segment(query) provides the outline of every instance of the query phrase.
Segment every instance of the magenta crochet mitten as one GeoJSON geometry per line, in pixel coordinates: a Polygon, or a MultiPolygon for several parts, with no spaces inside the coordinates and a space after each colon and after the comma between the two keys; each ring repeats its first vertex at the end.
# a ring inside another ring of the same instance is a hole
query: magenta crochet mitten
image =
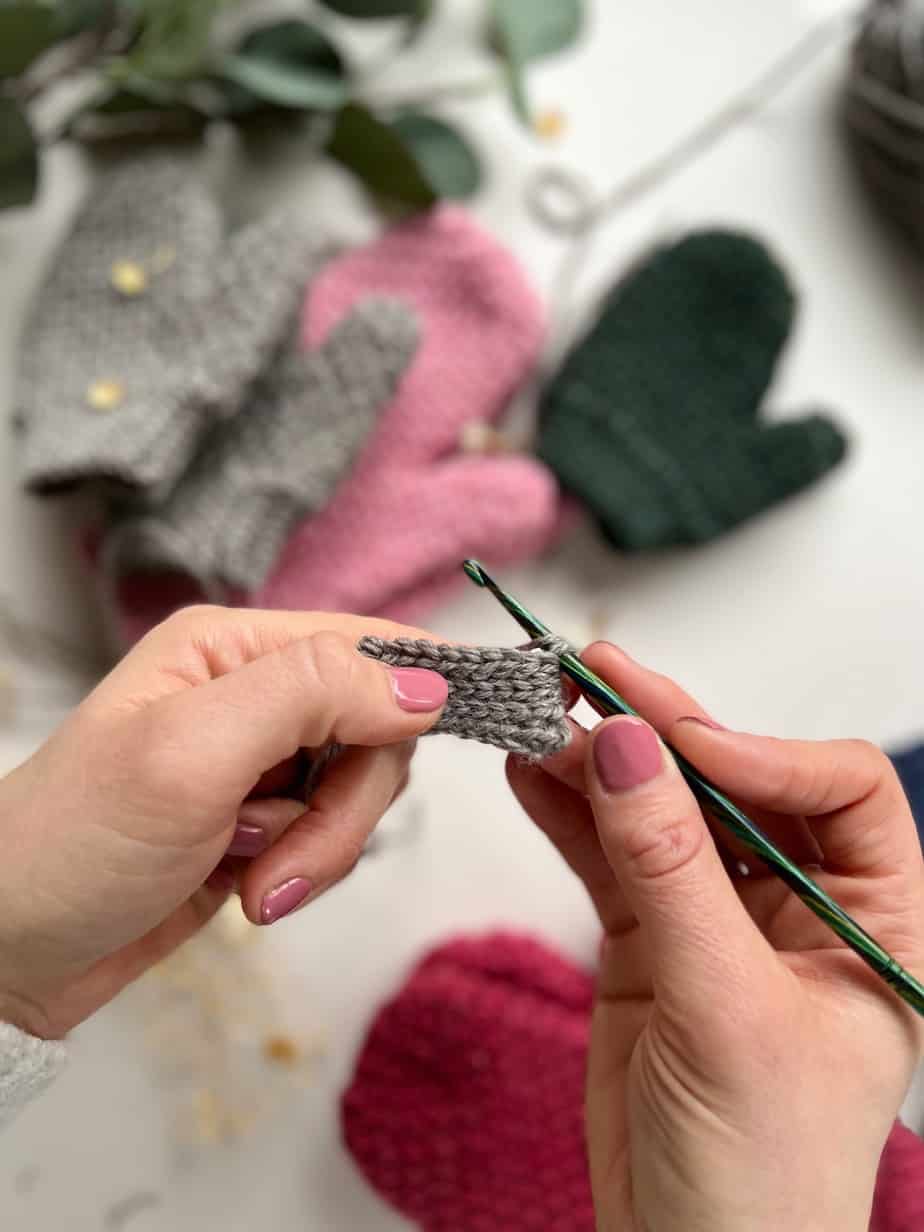
{"type": "MultiPolygon", "coordinates": [[[[426,955],[397,995],[379,1011],[367,1036],[342,1105],[344,1139],[365,1176],[384,1198],[427,1232],[594,1232],[594,1220],[583,1130],[584,1075],[593,995],[592,976],[528,936],[499,933],[451,941],[426,955]]],[[[870,1232],[919,1232],[924,1226],[924,1142],[897,1122],[887,1143],[879,1170],[870,1232]]]]}
{"type": "Polygon", "coordinates": [[[354,470],[340,486],[325,511],[304,521],[294,532],[274,572],[249,601],[260,607],[342,610],[407,619],[429,608],[460,575],[459,562],[470,554],[501,565],[532,557],[548,546],[558,532],[560,513],[557,485],[550,472],[535,459],[511,455],[477,456],[461,452],[461,436],[467,424],[496,421],[537,360],[543,332],[540,306],[513,257],[458,207],[440,209],[393,228],[376,242],[332,262],[312,286],[305,306],[304,329],[309,344],[317,346],[362,294],[394,296],[411,306],[420,324],[420,346],[397,395],[381,417],[354,470]]]}
{"type": "Polygon", "coordinates": [[[528,937],[500,933],[446,943],[425,957],[396,997],[380,1011],[369,1033],[342,1105],[344,1139],[368,1180],[389,1201],[428,1232],[516,1232],[554,1228],[558,1232],[593,1232],[594,1222],[583,1135],[583,1085],[592,998],[591,977],[528,937]]]}
{"type": "Polygon", "coordinates": [[[896,1122],[886,1143],[878,1173],[870,1228],[870,1232],[920,1232],[924,1227],[924,1142],[903,1124],[896,1122]]]}

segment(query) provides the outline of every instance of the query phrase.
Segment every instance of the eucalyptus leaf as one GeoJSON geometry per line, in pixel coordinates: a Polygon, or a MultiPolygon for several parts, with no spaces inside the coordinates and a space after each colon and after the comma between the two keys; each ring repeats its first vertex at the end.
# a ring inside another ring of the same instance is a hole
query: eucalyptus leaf
{"type": "Polygon", "coordinates": [[[0,4],[0,77],[19,76],[56,38],[54,8],[50,5],[22,0],[22,2],[0,4]]]}
{"type": "Polygon", "coordinates": [[[38,147],[26,114],[16,101],[11,98],[0,96],[0,208],[25,205],[31,202],[36,194],[39,172],[38,147]]]}
{"type": "Polygon", "coordinates": [[[459,132],[441,119],[418,112],[405,112],[392,121],[390,126],[411,153],[424,177],[439,197],[464,198],[472,195],[481,184],[481,170],[477,156],[459,132]]]}
{"type": "Polygon", "coordinates": [[[183,80],[199,75],[205,71],[211,47],[212,26],[217,13],[228,4],[228,0],[143,0],[133,6],[141,26],[138,40],[125,60],[130,72],[152,79],[183,80]]]}
{"type": "Polygon", "coordinates": [[[387,202],[419,209],[427,208],[436,202],[438,195],[408,146],[393,127],[381,121],[362,105],[351,102],[339,114],[328,147],[330,154],[359,177],[373,195],[387,202]]]}
{"type": "Polygon", "coordinates": [[[223,77],[261,101],[291,108],[332,110],[341,106],[347,98],[346,69],[339,52],[323,33],[307,22],[291,18],[250,31],[235,52],[224,59],[220,70],[223,77]]]}
{"type": "Polygon", "coordinates": [[[529,108],[523,72],[530,61],[565,49],[577,39],[583,25],[583,0],[490,0],[490,40],[505,60],[509,88],[514,106],[521,118],[529,120],[529,108]]]}
{"type": "Polygon", "coordinates": [[[491,0],[491,12],[496,38],[514,52],[522,64],[558,52],[573,44],[580,34],[583,22],[583,0],[515,0],[491,0]]]}
{"type": "Polygon", "coordinates": [[[433,0],[320,0],[324,6],[344,17],[362,20],[373,20],[391,18],[409,18],[417,22],[424,20],[432,7],[433,0]]]}

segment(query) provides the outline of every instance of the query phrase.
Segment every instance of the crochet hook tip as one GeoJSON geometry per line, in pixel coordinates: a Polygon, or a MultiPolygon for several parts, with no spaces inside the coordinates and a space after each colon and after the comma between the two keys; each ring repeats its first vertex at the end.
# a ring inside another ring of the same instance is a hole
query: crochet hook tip
{"type": "Polygon", "coordinates": [[[516,599],[501,588],[476,559],[468,558],[463,562],[462,567],[467,576],[480,587],[486,588],[513,617],[521,627],[533,638],[548,636],[551,631],[516,599]]]}
{"type": "Polygon", "coordinates": [[[468,558],[462,562],[462,568],[468,577],[477,585],[481,587],[487,587],[490,579],[480,563],[476,559],[468,558]]]}

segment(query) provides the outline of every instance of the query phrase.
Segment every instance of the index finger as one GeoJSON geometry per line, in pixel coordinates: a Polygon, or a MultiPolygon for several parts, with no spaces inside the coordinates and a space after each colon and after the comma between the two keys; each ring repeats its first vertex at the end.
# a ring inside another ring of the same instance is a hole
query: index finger
{"type": "Polygon", "coordinates": [[[909,804],[891,762],[876,746],[862,740],[835,740],[823,742],[778,739],[709,728],[697,722],[679,721],[670,732],[671,742],[720,788],[746,804],[804,817],[821,850],[827,870],[880,876],[902,871],[922,872],[924,863],[909,804]]]}
{"type": "MultiPolygon", "coordinates": [[[[693,718],[717,727],[702,705],[673,680],[638,663],[614,644],[596,641],[581,654],[582,661],[616,690],[666,740],[680,718],[693,718]]],[[[768,812],[754,817],[771,839],[783,848],[788,856],[801,864],[818,862],[818,844],[803,819],[799,815],[781,816],[768,812]]],[[[744,863],[751,870],[753,858],[746,847],[707,814],[707,821],[718,846],[732,864],[744,863]]],[[[588,736],[579,734],[559,757],[569,785],[576,787],[575,775],[584,773],[578,761],[588,736]]],[[[545,766],[553,775],[560,776],[558,765],[545,762],[545,766]]]]}

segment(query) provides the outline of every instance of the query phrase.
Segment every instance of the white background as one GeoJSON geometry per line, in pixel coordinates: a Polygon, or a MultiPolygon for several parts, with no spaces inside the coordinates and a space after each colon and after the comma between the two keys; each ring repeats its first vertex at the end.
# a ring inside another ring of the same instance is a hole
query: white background
{"type": "MultiPolygon", "coordinates": [[[[924,446],[922,317],[909,258],[885,236],[852,179],[836,113],[845,60],[842,44],[827,52],[763,113],[684,173],[614,220],[601,235],[579,290],[585,305],[653,238],[698,225],[738,224],[771,240],[802,291],[801,317],[770,405],[787,412],[818,405],[833,409],[854,438],[851,458],[830,481],[711,546],[639,560],[619,560],[582,529],[550,560],[504,577],[554,628],[580,642],[603,631],[639,657],[680,678],[726,725],[793,736],[863,735],[890,747],[924,734],[924,582],[920,565],[924,499],[920,478],[924,446]]],[[[337,1100],[369,1016],[423,948],[453,932],[501,923],[535,929],[581,958],[592,957],[596,933],[580,891],[505,793],[500,754],[440,737],[421,748],[411,795],[390,827],[417,816],[424,824],[418,840],[365,861],[347,884],[305,913],[260,936],[260,961],[273,975],[286,1029],[324,1032],[329,1044],[311,1085],[277,1100],[273,1116],[245,1140],[179,1158],[169,1129],[173,1095],[156,1077],[129,998],[74,1034],[72,1067],[50,1095],[27,1112],[4,1140],[0,1166],[0,1224],[15,1230],[99,1230],[110,1205],[140,1190],[158,1195],[159,1204],[125,1224],[134,1232],[181,1232],[194,1228],[392,1229],[405,1226],[365,1186],[338,1142],[337,1100]]],[[[699,0],[637,4],[597,1],[581,47],[530,74],[535,103],[563,110],[568,130],[554,146],[526,138],[497,96],[452,108],[486,152],[490,182],[473,209],[519,253],[539,288],[548,294],[563,250],[527,213],[523,190],[530,168],[559,161],[604,190],[745,84],[835,5],[795,0],[699,0]]],[[[25,616],[87,645],[98,636],[95,612],[60,512],[18,494],[11,445],[3,433],[4,480],[0,488],[0,589],[25,616]]],[[[0,216],[0,405],[8,406],[22,312],[52,246],[82,190],[86,177],[74,153],[61,149],[49,160],[42,199],[35,210],[0,216]]],[[[359,236],[371,223],[348,182],[334,172],[311,171],[289,186],[324,230],[335,217],[359,236]]],[[[514,645],[518,632],[486,596],[471,589],[430,621],[441,634],[514,645]]],[[[448,46],[467,40],[463,6],[451,4],[414,59],[414,79],[426,84],[457,68],[448,46]]],[[[0,734],[0,769],[16,764],[36,739],[34,729],[0,734]]]]}

